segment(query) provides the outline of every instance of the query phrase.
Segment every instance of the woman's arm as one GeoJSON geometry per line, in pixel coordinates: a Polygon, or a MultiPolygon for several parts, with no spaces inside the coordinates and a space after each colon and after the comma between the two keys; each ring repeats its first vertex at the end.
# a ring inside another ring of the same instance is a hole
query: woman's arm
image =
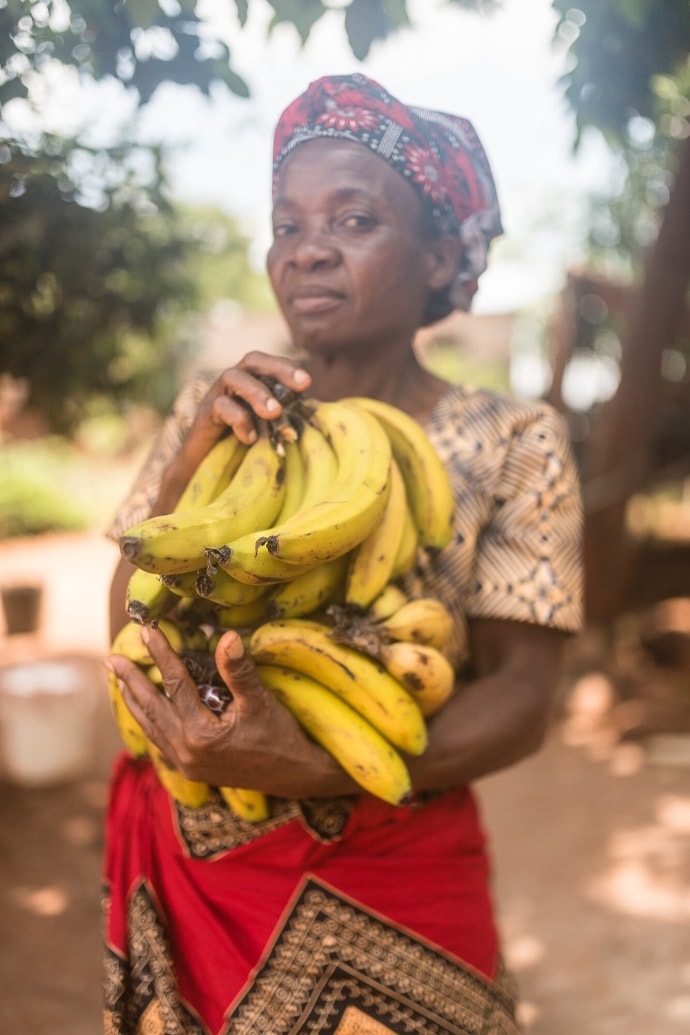
{"type": "Polygon", "coordinates": [[[526,623],[492,620],[470,622],[470,644],[475,674],[429,722],[429,745],[424,755],[411,761],[409,766],[416,789],[443,789],[473,780],[511,765],[539,749],[549,726],[555,693],[561,675],[565,634],[554,629],[526,623]]]}
{"type": "MultiPolygon", "coordinates": [[[[150,651],[163,674],[166,695],[161,694],[131,662],[113,655],[108,662],[123,682],[125,700],[149,738],[159,746],[173,766],[188,778],[219,786],[247,786],[277,796],[301,798],[351,793],[360,789],[322,748],[313,743],[283,706],[261,684],[251,659],[244,653],[241,638],[231,631],[222,639],[215,656],[219,671],[235,697],[222,717],[214,715],[200,703],[194,683],[160,631],[144,629],[150,651]]],[[[448,789],[512,764],[539,748],[548,724],[554,690],[560,674],[563,634],[548,629],[508,622],[481,621],[471,630],[478,676],[460,690],[430,722],[430,741],[424,756],[407,759],[415,790],[448,789]]]]}

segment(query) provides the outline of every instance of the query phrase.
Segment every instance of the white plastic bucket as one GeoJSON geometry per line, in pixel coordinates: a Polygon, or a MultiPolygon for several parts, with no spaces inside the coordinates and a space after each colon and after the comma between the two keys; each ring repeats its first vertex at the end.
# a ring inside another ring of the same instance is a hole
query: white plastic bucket
{"type": "Polygon", "coordinates": [[[0,670],[0,760],[4,776],[11,781],[27,787],[42,787],[74,781],[85,774],[93,759],[95,711],[95,695],[92,687],[85,684],[84,672],[77,664],[57,660],[27,663],[0,670]]]}

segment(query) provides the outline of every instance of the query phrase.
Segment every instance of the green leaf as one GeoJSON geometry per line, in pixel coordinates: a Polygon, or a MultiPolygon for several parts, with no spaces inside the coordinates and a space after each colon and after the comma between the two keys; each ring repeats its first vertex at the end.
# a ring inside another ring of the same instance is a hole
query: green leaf
{"type": "Polygon", "coordinates": [[[125,8],[132,26],[144,29],[150,28],[158,22],[161,12],[158,0],[126,0],[125,8]]]}
{"type": "Polygon", "coordinates": [[[278,24],[285,22],[292,23],[297,31],[303,44],[306,42],[313,26],[326,12],[326,8],[320,0],[267,0],[275,12],[269,27],[269,33],[278,24]]]}
{"type": "Polygon", "coordinates": [[[246,24],[248,17],[248,0],[235,0],[235,4],[239,21],[242,27],[246,24]]]}
{"type": "Polygon", "coordinates": [[[354,0],[345,10],[345,28],[353,54],[361,61],[366,58],[374,41],[386,38],[404,24],[409,24],[406,7],[404,0],[354,0]]]}

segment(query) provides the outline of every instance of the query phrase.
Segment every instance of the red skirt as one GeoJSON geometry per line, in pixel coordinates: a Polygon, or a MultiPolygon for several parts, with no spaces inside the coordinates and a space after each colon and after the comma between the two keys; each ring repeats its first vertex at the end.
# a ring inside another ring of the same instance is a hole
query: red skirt
{"type": "Polygon", "coordinates": [[[393,1032],[514,1032],[514,992],[501,964],[490,891],[490,869],[475,800],[469,788],[421,797],[410,806],[394,807],[365,794],[345,798],[294,802],[272,799],[271,819],[256,825],[237,819],[218,796],[198,810],[175,806],[148,762],[121,756],[114,769],[108,813],[105,864],[105,1030],[109,1033],[192,1033],[196,1035],[285,1035],[289,1032],[377,1035],[393,1032]]]}

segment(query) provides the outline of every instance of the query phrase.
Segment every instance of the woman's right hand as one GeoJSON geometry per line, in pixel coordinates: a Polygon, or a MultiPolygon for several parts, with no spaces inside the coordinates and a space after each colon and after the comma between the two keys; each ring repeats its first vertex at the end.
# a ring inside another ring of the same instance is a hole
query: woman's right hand
{"type": "Polygon", "coordinates": [[[260,377],[272,378],[293,391],[301,392],[310,386],[311,380],[307,372],[289,359],[254,351],[243,357],[235,367],[225,369],[210,388],[202,401],[187,438],[208,441],[208,449],[228,426],[243,443],[250,444],[256,439],[256,418],[274,419],[280,415],[282,407],[280,402],[260,377]]]}
{"type": "Polygon", "coordinates": [[[261,682],[257,670],[238,633],[228,630],[220,640],[214,655],[218,671],[233,698],[221,716],[212,713],[200,700],[196,686],[183,662],[173,651],[161,630],[142,626],[142,637],[162,676],[164,693],[151,683],[134,663],[121,655],[111,655],[105,664],[120,682],[125,702],[149,740],[156,744],[170,765],[187,778],[217,786],[250,787],[276,796],[297,798],[357,792],[358,787],[326,751],[309,738],[290,713],[261,682]]]}
{"type": "Polygon", "coordinates": [[[181,448],[164,474],[158,508],[159,513],[169,512],[203,458],[229,427],[244,444],[251,444],[257,437],[257,418],[274,420],[280,416],[282,409],[280,402],[260,377],[269,377],[295,392],[304,392],[312,384],[309,374],[295,362],[284,357],[254,351],[245,355],[236,366],[225,369],[211,386],[202,400],[194,420],[186,435],[181,448]]]}

